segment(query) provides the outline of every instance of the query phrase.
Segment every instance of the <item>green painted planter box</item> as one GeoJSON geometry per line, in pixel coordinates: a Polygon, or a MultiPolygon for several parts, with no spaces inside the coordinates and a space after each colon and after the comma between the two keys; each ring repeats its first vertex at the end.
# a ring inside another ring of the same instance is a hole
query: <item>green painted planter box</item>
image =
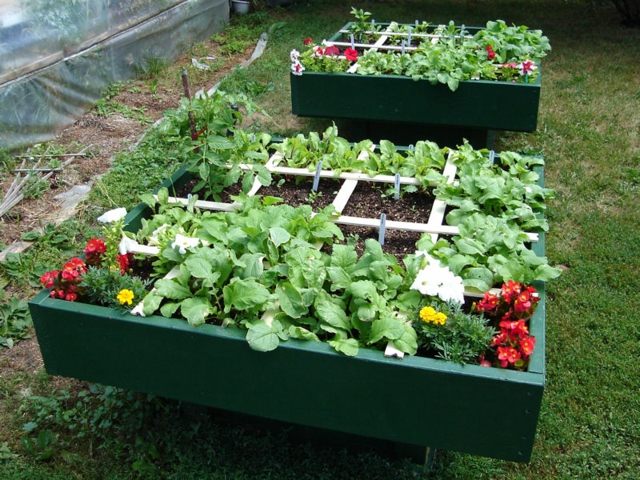
{"type": "MultiPolygon", "coordinates": [[[[433,85],[425,80],[415,81],[408,77],[393,75],[365,75],[341,73],[305,72],[299,76],[290,73],[292,112],[298,116],[385,121],[475,128],[491,130],[535,131],[537,123],[542,71],[531,84],[483,80],[462,81],[454,93],[444,84],[433,85]]],[[[337,33],[329,41],[339,40],[341,34],[337,33]]]]}
{"type": "MultiPolygon", "coordinates": [[[[528,461],[531,455],[545,381],[545,285],[538,285],[542,299],[529,327],[538,341],[527,373],[469,365],[464,366],[440,360],[419,357],[385,358],[382,352],[362,349],[356,357],[345,357],[323,343],[289,340],[272,352],[262,353],[251,350],[244,338],[246,332],[212,325],[193,328],[184,321],[157,316],[142,318],[103,307],[51,299],[46,291],[39,293],[29,304],[46,369],[49,374],[71,377],[277,420],[407,444],[454,450],[515,461],[528,461]]],[[[136,228],[145,209],[141,207],[129,213],[129,224],[136,228]]],[[[535,246],[540,255],[545,250],[542,238],[535,246]]]]}

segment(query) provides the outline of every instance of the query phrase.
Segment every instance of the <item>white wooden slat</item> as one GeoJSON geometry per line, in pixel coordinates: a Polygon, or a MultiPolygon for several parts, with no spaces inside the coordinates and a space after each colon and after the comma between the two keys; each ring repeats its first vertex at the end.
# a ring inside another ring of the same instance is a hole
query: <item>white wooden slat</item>
{"type": "MultiPolygon", "coordinates": [[[[376,50],[381,50],[402,51],[403,47],[402,46],[386,45],[381,45],[376,47],[376,50]]],[[[364,49],[373,50],[372,44],[354,43],[354,47],[364,49]]],[[[330,42],[337,46],[346,47],[350,47],[352,43],[348,42],[330,42]]],[[[417,50],[417,47],[405,46],[404,48],[405,52],[417,50]]]]}
{"type": "Polygon", "coordinates": [[[348,201],[358,184],[358,180],[345,180],[333,201],[332,204],[335,208],[337,212],[341,213],[344,209],[348,201]]]}
{"type": "MultiPolygon", "coordinates": [[[[458,34],[451,35],[435,34],[416,33],[412,32],[411,34],[412,38],[434,38],[438,39],[443,38],[449,38],[453,37],[458,38],[462,38],[462,36],[458,34]]],[[[402,32],[395,32],[389,31],[389,28],[382,32],[376,31],[366,31],[362,33],[367,34],[372,34],[392,36],[408,36],[408,33],[402,32]]],[[[338,33],[351,33],[350,31],[342,29],[338,33]]],[[[475,37],[469,35],[465,35],[464,38],[470,39],[475,37]]],[[[446,28],[446,26],[440,25],[441,28],[446,28]]],[[[337,42],[331,42],[335,44],[337,42]]]]}
{"type": "MultiPolygon", "coordinates": [[[[436,198],[433,204],[431,212],[427,224],[434,226],[442,225],[447,205],[445,202],[436,198]]],[[[450,151],[442,174],[447,178],[447,183],[451,184],[454,181],[457,168],[453,161],[453,153],[450,151]]],[[[431,235],[431,240],[436,243],[439,235],[436,232],[431,235]]]]}
{"type": "MultiPolygon", "coordinates": [[[[337,175],[333,170],[320,170],[320,178],[326,178],[375,182],[380,183],[395,183],[395,176],[391,175],[380,175],[370,176],[364,173],[348,172],[342,172],[337,175]]],[[[316,176],[314,171],[302,168],[274,166],[268,169],[270,172],[275,174],[312,177],[316,176]]],[[[419,181],[412,177],[408,177],[400,176],[400,183],[404,185],[420,185],[419,181]]],[[[239,167],[244,170],[248,170],[253,168],[251,164],[240,164],[239,167]]]]}
{"type": "Polygon", "coordinates": [[[127,248],[128,253],[138,254],[150,256],[155,256],[159,255],[160,251],[158,247],[140,244],[136,242],[136,244],[130,243],[127,248]]]}

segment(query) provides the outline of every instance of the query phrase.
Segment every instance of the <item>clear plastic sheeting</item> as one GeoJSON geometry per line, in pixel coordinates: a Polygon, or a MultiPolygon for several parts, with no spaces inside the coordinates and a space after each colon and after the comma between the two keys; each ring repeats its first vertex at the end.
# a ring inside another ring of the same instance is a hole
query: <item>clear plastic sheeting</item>
{"type": "Polygon", "coordinates": [[[100,92],[109,84],[131,77],[152,59],[173,59],[188,45],[222,29],[229,17],[229,0],[0,0],[0,147],[11,149],[51,139],[60,128],[72,123],[100,96],[100,92]]]}

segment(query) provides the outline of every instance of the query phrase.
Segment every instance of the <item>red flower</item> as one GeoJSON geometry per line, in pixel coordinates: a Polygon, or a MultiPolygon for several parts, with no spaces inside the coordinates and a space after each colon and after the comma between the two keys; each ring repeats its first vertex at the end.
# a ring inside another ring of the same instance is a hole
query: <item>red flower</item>
{"type": "Polygon", "coordinates": [[[65,298],[65,300],[73,302],[74,301],[77,299],[77,294],[75,293],[67,293],[64,298],[65,298]]]}
{"type": "Polygon", "coordinates": [[[487,52],[487,58],[488,60],[492,60],[494,59],[496,55],[491,45],[487,45],[485,48],[487,52]]]}
{"type": "Polygon", "coordinates": [[[514,309],[516,313],[524,313],[530,310],[532,305],[531,298],[531,294],[526,291],[519,294],[516,298],[514,302],[514,309]]]}
{"type": "Polygon", "coordinates": [[[501,290],[501,296],[503,300],[507,303],[511,303],[516,296],[520,293],[522,289],[522,285],[518,282],[510,280],[503,284],[501,290]]]}
{"type": "Polygon", "coordinates": [[[498,359],[500,363],[503,368],[510,364],[514,364],[521,359],[521,355],[519,351],[512,347],[498,347],[497,352],[498,350],[498,359]]]}
{"type": "Polygon", "coordinates": [[[125,254],[120,254],[117,256],[117,260],[120,268],[120,272],[123,276],[129,269],[133,260],[133,254],[129,253],[125,254]]]}
{"type": "Polygon", "coordinates": [[[305,46],[313,43],[313,39],[310,37],[306,37],[305,39],[304,37],[303,43],[305,46]]]}
{"type": "Polygon", "coordinates": [[[351,48],[347,48],[344,50],[344,54],[347,60],[351,62],[353,62],[357,61],[358,57],[358,53],[355,49],[351,48]]]}
{"type": "Polygon", "coordinates": [[[90,265],[98,265],[100,262],[102,254],[104,254],[106,250],[106,245],[104,241],[100,239],[96,238],[91,238],[87,243],[85,247],[84,251],[86,258],[86,263],[90,265]]]}
{"type": "Polygon", "coordinates": [[[61,276],[63,280],[68,281],[74,281],[78,279],[81,275],[85,273],[87,269],[86,265],[80,258],[74,257],[66,263],[63,267],[61,276]]]}
{"type": "Polygon", "coordinates": [[[476,305],[476,310],[480,312],[491,312],[495,310],[498,305],[499,299],[497,296],[489,292],[485,292],[483,299],[476,305]]]}
{"type": "Polygon", "coordinates": [[[59,270],[52,270],[45,273],[40,277],[40,281],[42,285],[46,288],[52,288],[54,285],[59,276],[60,272],[59,270]]]}
{"type": "Polygon", "coordinates": [[[532,354],[535,347],[535,337],[530,336],[524,338],[520,340],[520,348],[523,354],[528,357],[532,354]]]}
{"type": "Polygon", "coordinates": [[[331,46],[327,46],[324,50],[324,55],[335,56],[339,55],[341,53],[340,52],[339,48],[334,45],[329,45],[331,46]]]}

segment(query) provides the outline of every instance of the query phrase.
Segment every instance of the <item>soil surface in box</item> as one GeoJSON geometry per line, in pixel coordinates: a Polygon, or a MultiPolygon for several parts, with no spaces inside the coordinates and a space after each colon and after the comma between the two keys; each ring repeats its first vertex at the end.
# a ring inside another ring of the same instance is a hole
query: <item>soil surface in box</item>
{"type": "Polygon", "coordinates": [[[313,179],[308,177],[288,176],[278,176],[274,175],[271,186],[263,187],[258,191],[258,195],[279,197],[283,199],[285,203],[295,207],[306,204],[310,205],[316,209],[321,209],[331,204],[341,186],[341,182],[337,180],[322,178],[319,183],[317,193],[312,192],[313,183],[313,179]]]}

